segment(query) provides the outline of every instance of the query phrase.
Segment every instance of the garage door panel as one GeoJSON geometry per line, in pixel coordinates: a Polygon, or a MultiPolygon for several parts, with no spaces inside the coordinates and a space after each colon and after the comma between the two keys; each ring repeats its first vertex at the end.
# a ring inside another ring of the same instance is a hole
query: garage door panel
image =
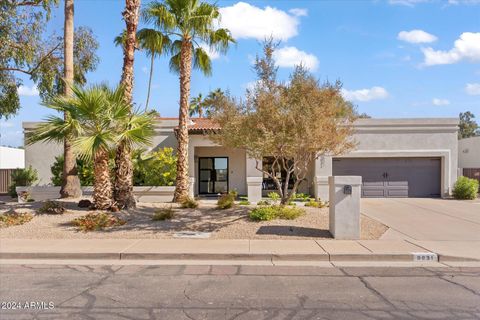
{"type": "Polygon", "coordinates": [[[372,197],[376,198],[381,197],[386,197],[385,190],[383,189],[370,189],[362,187],[362,197],[372,197]]]}
{"type": "Polygon", "coordinates": [[[333,160],[333,175],[355,175],[362,176],[362,197],[436,197],[440,196],[441,170],[441,160],[438,158],[342,158],[333,160]]]}

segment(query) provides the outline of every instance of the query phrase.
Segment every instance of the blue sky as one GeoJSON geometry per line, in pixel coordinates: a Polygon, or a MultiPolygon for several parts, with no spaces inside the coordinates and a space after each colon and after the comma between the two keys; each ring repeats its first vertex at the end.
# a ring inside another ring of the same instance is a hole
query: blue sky
{"type": "MultiPolygon", "coordinates": [[[[377,118],[422,117],[457,117],[459,112],[470,110],[480,118],[480,0],[453,0],[317,1],[219,1],[223,17],[222,25],[229,28],[238,41],[225,56],[213,53],[213,76],[207,77],[195,71],[192,78],[192,96],[218,88],[229,89],[232,94],[240,96],[254,79],[252,60],[261,49],[259,41],[269,34],[282,41],[276,56],[280,78],[286,79],[294,64],[305,63],[320,80],[341,80],[344,85],[344,96],[354,102],[360,111],[377,118]]],[[[75,26],[90,26],[100,43],[99,55],[100,63],[96,71],[87,75],[90,83],[106,81],[112,85],[117,84],[120,78],[122,63],[122,50],[113,45],[113,38],[125,27],[121,17],[123,1],[107,1],[77,0],[75,10],[75,26]]],[[[39,121],[52,111],[41,105],[33,83],[25,78],[24,87],[20,88],[22,108],[17,116],[0,123],[0,145],[23,145],[21,122],[26,121],[39,121]]],[[[169,72],[167,56],[156,60],[150,105],[160,112],[161,116],[176,116],[178,112],[178,76],[169,72]]],[[[141,52],[137,52],[135,59],[135,81],[134,100],[139,105],[144,105],[147,89],[149,59],[141,52]]],[[[63,26],[63,11],[60,5],[48,25],[49,32],[61,33],[63,26]]]]}

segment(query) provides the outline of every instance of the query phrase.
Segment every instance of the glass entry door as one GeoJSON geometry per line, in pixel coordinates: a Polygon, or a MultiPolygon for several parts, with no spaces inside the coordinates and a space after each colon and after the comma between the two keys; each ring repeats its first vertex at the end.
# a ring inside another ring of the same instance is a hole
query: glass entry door
{"type": "Polygon", "coordinates": [[[199,157],[199,194],[215,194],[228,192],[228,157],[199,157]]]}

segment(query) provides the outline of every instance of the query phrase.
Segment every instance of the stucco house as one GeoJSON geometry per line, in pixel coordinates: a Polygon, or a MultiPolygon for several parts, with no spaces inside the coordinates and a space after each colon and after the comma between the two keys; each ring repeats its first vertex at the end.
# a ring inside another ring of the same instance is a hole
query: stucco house
{"type": "Polygon", "coordinates": [[[466,138],[459,140],[458,145],[458,150],[459,174],[472,178],[474,178],[480,181],[480,136],[473,136],[475,137],[466,138]]]}
{"type": "MultiPolygon", "coordinates": [[[[449,195],[457,178],[458,166],[458,118],[418,118],[416,119],[360,119],[356,121],[354,138],[357,143],[356,149],[347,154],[335,157],[322,156],[310,164],[308,177],[300,184],[299,191],[323,199],[328,199],[328,175],[362,175],[362,197],[444,197],[449,195]]],[[[250,201],[257,201],[270,190],[274,189],[271,181],[256,169],[256,160],[249,158],[244,150],[227,148],[213,144],[208,135],[221,128],[207,118],[192,118],[189,127],[189,159],[190,195],[195,196],[209,196],[235,189],[240,195],[248,195],[250,201]]],[[[31,165],[39,170],[40,184],[50,184],[50,167],[55,157],[61,153],[61,146],[42,143],[38,143],[31,146],[26,146],[26,165],[31,165]]],[[[176,147],[175,129],[178,125],[178,118],[158,118],[153,148],[176,147]]],[[[269,166],[269,158],[258,159],[260,165],[269,166]]],[[[36,123],[24,123],[24,130],[34,127],[36,123]]]]}

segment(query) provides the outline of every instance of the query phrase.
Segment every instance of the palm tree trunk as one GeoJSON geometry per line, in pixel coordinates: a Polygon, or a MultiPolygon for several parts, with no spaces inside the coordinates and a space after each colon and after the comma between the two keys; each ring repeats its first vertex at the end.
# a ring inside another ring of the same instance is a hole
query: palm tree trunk
{"type": "Polygon", "coordinates": [[[151,61],[150,70],[148,86],[147,97],[145,109],[146,112],[148,109],[149,102],[151,89],[151,85],[153,72],[154,60],[154,52],[151,52],[152,56],[151,57],[151,61]]]}
{"type": "Polygon", "coordinates": [[[93,204],[95,209],[106,210],[111,209],[113,204],[112,197],[112,185],[110,177],[109,164],[109,158],[108,151],[101,149],[95,153],[94,162],[94,183],[93,204]]]}
{"type": "MultiPolygon", "coordinates": [[[[74,80],[73,45],[74,37],[74,0],[65,0],[65,5],[64,12],[65,16],[64,21],[64,82],[64,94],[68,96],[72,93],[71,87],[74,80]]],[[[68,137],[66,137],[64,141],[64,162],[62,180],[62,184],[60,194],[62,198],[74,198],[81,197],[82,193],[79,178],[77,174],[76,159],[74,154],[68,137]]],[[[63,118],[68,119],[69,114],[65,113],[63,118]]]]}
{"type": "MultiPolygon", "coordinates": [[[[126,23],[126,41],[124,47],[124,56],[121,83],[124,87],[125,93],[125,98],[130,104],[132,101],[133,84],[134,76],[133,70],[134,64],[134,57],[136,41],[136,34],[138,23],[140,0],[125,0],[126,4],[123,16],[126,23]]],[[[132,208],[136,206],[135,199],[133,195],[133,168],[131,156],[131,150],[125,143],[121,142],[117,148],[115,163],[115,185],[114,196],[119,208],[124,209],[132,208]]]]}
{"type": "Polygon", "coordinates": [[[182,42],[181,50],[180,73],[180,98],[179,121],[179,125],[177,133],[178,146],[177,151],[177,168],[176,185],[173,202],[180,202],[188,197],[189,184],[188,167],[188,147],[189,139],[188,134],[189,106],[190,90],[192,55],[192,45],[190,40],[187,39],[182,42]]]}

